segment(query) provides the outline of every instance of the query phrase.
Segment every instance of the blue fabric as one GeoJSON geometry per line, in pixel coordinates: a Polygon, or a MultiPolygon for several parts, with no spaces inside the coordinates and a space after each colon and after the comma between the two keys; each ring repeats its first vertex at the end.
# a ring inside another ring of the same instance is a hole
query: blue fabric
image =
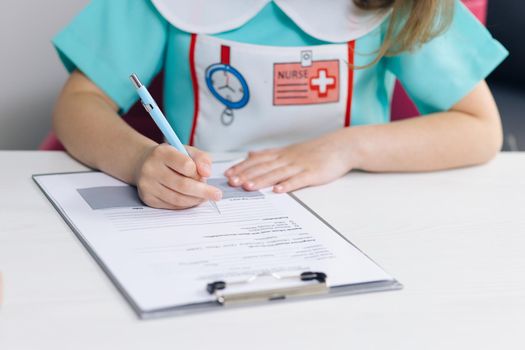
{"type": "Polygon", "coordinates": [[[137,96],[128,78],[132,72],[136,72],[141,78],[145,84],[149,84],[162,68],[164,64],[164,54],[167,38],[168,24],[149,1],[113,0],[95,0],[90,3],[73,21],[66,29],[62,31],[53,39],[53,43],[58,51],[59,55],[69,72],[78,69],[88,76],[97,85],[125,112],[137,101],[137,96]]]}
{"type": "Polygon", "coordinates": [[[485,78],[508,56],[508,52],[500,43],[493,39],[491,35],[470,12],[462,3],[456,2],[454,21],[447,32],[428,43],[414,53],[407,53],[394,57],[385,59],[387,69],[397,76],[415,103],[422,114],[426,114],[448,110],[474,88],[479,82],[485,78]]]}
{"type": "MultiPolygon", "coordinates": [[[[79,69],[112,98],[125,113],[138,99],[128,79],[130,72],[136,72],[147,85],[161,70],[165,68],[165,111],[168,119],[183,142],[188,143],[191,130],[194,108],[193,92],[189,62],[190,34],[177,29],[165,20],[148,0],[93,0],[53,41],[64,64],[69,71],[79,69]]],[[[352,106],[352,125],[380,124],[390,122],[390,104],[396,75],[414,99],[421,112],[428,113],[447,110],[472,90],[475,85],[483,79],[509,54],[472,15],[458,0],[454,22],[448,31],[416,51],[382,59],[379,63],[369,68],[356,70],[354,80],[354,102],[352,106]]],[[[216,35],[221,38],[245,43],[275,46],[306,46],[327,44],[306,34],[274,4],[270,2],[256,17],[240,28],[216,35]]],[[[356,66],[364,66],[371,61],[382,43],[387,23],[356,41],[356,66]]]]}

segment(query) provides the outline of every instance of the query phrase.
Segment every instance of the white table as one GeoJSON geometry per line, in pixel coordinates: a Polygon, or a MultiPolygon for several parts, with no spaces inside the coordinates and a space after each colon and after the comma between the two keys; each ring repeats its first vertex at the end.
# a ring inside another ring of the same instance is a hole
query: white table
{"type": "Polygon", "coordinates": [[[525,154],[502,154],[486,166],[438,173],[380,175],[353,173],[331,185],[299,191],[300,197],[404,284],[405,290],[245,308],[140,322],[122,297],[31,180],[30,174],[81,170],[85,168],[61,152],[0,152],[0,265],[6,285],[4,305],[0,309],[0,349],[227,349],[525,349],[525,154]]]}

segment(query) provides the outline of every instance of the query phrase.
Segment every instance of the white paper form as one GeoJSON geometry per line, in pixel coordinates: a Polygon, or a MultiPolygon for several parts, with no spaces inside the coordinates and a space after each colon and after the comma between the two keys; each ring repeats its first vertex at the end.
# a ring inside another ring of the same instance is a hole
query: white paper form
{"type": "Polygon", "coordinates": [[[141,204],[135,188],[102,173],[92,172],[35,176],[35,180],[77,233],[135,305],[144,312],[148,312],[215,300],[205,291],[206,284],[217,280],[236,281],[263,273],[277,273],[283,276],[300,274],[305,271],[319,271],[328,274],[327,284],[331,287],[381,281],[394,281],[392,277],[288,194],[275,194],[268,190],[251,192],[229,187],[222,173],[230,164],[214,164],[213,175],[209,182],[224,189],[224,198],[218,204],[221,215],[207,202],[196,208],[178,211],[153,209],[141,204]]]}

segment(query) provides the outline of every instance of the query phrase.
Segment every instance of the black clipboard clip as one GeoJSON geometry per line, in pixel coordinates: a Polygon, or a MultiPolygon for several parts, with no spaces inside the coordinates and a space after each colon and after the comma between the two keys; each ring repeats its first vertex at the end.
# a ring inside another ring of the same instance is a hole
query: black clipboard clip
{"type": "Polygon", "coordinates": [[[266,273],[255,275],[245,280],[237,281],[233,282],[217,281],[207,284],[206,289],[209,294],[215,296],[218,303],[222,305],[226,305],[238,303],[245,303],[280,300],[292,297],[309,296],[324,294],[329,293],[329,288],[326,282],[327,276],[324,272],[309,272],[304,272],[299,275],[285,276],[281,276],[275,273],[266,273]],[[238,292],[227,293],[227,287],[231,287],[247,285],[255,282],[262,277],[272,277],[276,280],[283,281],[297,280],[305,283],[300,285],[287,287],[254,291],[238,292]]]}

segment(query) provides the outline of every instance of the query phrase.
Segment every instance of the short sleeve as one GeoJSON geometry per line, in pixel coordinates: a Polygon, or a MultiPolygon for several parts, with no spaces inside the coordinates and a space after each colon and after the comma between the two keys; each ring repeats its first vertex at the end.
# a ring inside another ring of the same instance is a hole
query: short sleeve
{"type": "Polygon", "coordinates": [[[398,78],[423,115],[448,110],[474,89],[477,84],[485,78],[508,56],[508,52],[469,11],[464,5],[456,1],[454,18],[450,27],[441,35],[435,38],[416,51],[403,54],[386,59],[387,68],[398,78]]]}
{"type": "Polygon", "coordinates": [[[167,23],[148,0],[94,0],[64,29],[53,39],[53,43],[57,50],[60,58],[69,72],[77,69],[81,71],[99,87],[119,106],[123,114],[138,100],[138,98],[129,80],[130,73],[136,73],[145,84],[149,84],[162,68],[166,44],[168,27],[167,23]]]}

